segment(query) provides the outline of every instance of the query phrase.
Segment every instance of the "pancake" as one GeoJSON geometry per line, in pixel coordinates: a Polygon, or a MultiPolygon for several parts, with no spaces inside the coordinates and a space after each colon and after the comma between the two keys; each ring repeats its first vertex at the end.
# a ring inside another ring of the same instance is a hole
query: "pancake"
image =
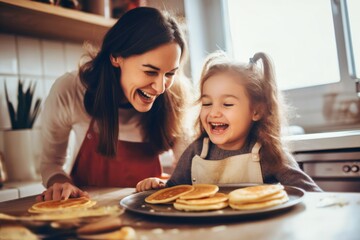
{"type": "Polygon", "coordinates": [[[180,198],[176,200],[176,203],[191,205],[202,205],[213,204],[227,201],[228,200],[228,196],[226,194],[222,193],[216,193],[214,196],[205,198],[195,199],[188,199],[190,200],[182,199],[180,198]]]}
{"type": "Polygon", "coordinates": [[[88,198],[84,197],[79,197],[81,198],[70,198],[66,200],[54,200],[35,203],[28,211],[31,213],[46,213],[63,210],[67,209],[84,208],[89,208],[95,205],[97,201],[93,201],[88,198]]]}
{"type": "Polygon", "coordinates": [[[115,217],[108,217],[92,222],[80,227],[76,230],[76,233],[81,235],[88,234],[93,234],[107,232],[117,230],[121,228],[122,226],[122,219],[117,216],[113,216],[115,217]]]}
{"type": "Polygon", "coordinates": [[[283,185],[277,184],[275,185],[260,185],[242,188],[234,190],[233,191],[229,193],[229,202],[239,204],[249,202],[256,202],[269,196],[280,192],[280,191],[284,189],[283,185]]]}
{"type": "Polygon", "coordinates": [[[226,194],[222,193],[217,193],[214,195],[215,196],[196,199],[177,199],[175,203],[173,205],[175,209],[185,211],[201,211],[216,210],[224,208],[228,206],[228,197],[226,194]]]}
{"type": "Polygon", "coordinates": [[[127,240],[132,240],[139,239],[136,233],[135,229],[129,226],[125,226],[123,227],[122,227],[118,230],[111,232],[99,234],[93,234],[87,235],[79,234],[77,237],[80,239],[104,239],[111,240],[109,239],[120,240],[118,239],[127,240]]]}
{"type": "Polygon", "coordinates": [[[195,188],[191,185],[179,185],[167,188],[166,188],[159,190],[145,198],[145,202],[153,204],[164,203],[172,202],[173,201],[181,196],[186,194],[194,190],[195,188]]]}
{"type": "Polygon", "coordinates": [[[228,206],[228,201],[224,201],[224,202],[215,203],[213,204],[195,205],[184,204],[182,203],[176,202],[173,204],[175,209],[185,211],[202,211],[217,210],[225,208],[228,206]]]}
{"type": "Polygon", "coordinates": [[[193,185],[195,189],[192,191],[186,194],[179,197],[181,199],[196,199],[213,196],[218,192],[219,188],[217,185],[207,184],[195,184],[193,185]]]}
{"type": "Polygon", "coordinates": [[[26,239],[27,240],[39,240],[40,238],[38,237],[28,229],[26,227],[18,225],[7,225],[3,224],[5,225],[0,225],[0,239],[12,240],[26,239]]]}
{"type": "Polygon", "coordinates": [[[256,202],[261,202],[277,199],[279,199],[287,195],[286,191],[284,190],[282,190],[276,193],[265,197],[255,201],[256,200],[252,201],[248,201],[247,203],[256,202]]]}
{"type": "Polygon", "coordinates": [[[277,199],[270,200],[259,202],[244,203],[240,204],[234,203],[229,202],[230,207],[236,210],[254,210],[259,209],[276,206],[277,205],[279,205],[288,201],[289,199],[287,195],[287,194],[277,199]]]}
{"type": "Polygon", "coordinates": [[[6,214],[2,213],[0,213],[0,220],[16,220],[16,217],[6,214]]]}
{"type": "Polygon", "coordinates": [[[108,217],[121,215],[125,210],[116,205],[111,205],[107,206],[96,207],[96,206],[89,208],[69,208],[58,211],[48,212],[38,214],[29,216],[24,216],[20,219],[26,221],[32,220],[37,221],[48,221],[65,220],[72,219],[87,218],[91,217],[95,218],[99,218],[107,216],[108,217]]]}

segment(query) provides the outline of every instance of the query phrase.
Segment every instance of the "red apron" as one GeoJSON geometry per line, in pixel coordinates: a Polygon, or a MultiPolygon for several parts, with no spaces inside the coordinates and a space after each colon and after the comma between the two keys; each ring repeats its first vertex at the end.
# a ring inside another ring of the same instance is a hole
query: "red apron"
{"type": "Polygon", "coordinates": [[[162,173],[162,169],[160,164],[159,155],[152,150],[149,143],[129,142],[119,140],[117,146],[117,155],[113,158],[103,156],[96,151],[98,142],[98,135],[93,129],[94,120],[92,120],[76,159],[71,175],[75,184],[79,186],[118,187],[135,187],[139,181],[149,177],[161,177],[162,173]]]}

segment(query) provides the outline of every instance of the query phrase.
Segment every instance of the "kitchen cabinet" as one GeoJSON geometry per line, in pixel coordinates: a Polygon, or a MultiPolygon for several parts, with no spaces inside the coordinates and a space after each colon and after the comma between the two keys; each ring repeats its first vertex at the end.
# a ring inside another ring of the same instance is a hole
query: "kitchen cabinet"
{"type": "Polygon", "coordinates": [[[290,136],[286,138],[289,142],[295,158],[303,170],[325,191],[348,192],[360,192],[360,130],[353,130],[351,131],[346,131],[330,132],[296,135],[290,136]]]}
{"type": "Polygon", "coordinates": [[[16,34],[34,37],[67,41],[81,43],[86,40],[87,40],[93,43],[101,43],[103,36],[107,31],[116,21],[116,19],[109,18],[105,18],[101,16],[61,7],[27,0],[0,0],[0,33],[16,34]]]}

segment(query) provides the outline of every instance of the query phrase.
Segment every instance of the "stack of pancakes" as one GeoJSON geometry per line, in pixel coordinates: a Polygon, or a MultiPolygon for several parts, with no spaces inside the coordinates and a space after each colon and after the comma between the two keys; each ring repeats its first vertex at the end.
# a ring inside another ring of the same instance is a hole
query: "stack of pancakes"
{"type": "Polygon", "coordinates": [[[228,206],[228,199],[227,195],[222,193],[218,193],[219,188],[215,185],[209,184],[197,184],[193,185],[180,185],[160,190],[148,196],[145,200],[148,203],[167,203],[175,201],[173,205],[175,209],[186,211],[201,211],[216,210],[224,208],[228,206]]]}
{"type": "Polygon", "coordinates": [[[73,209],[86,209],[91,207],[95,205],[97,201],[93,201],[88,198],[84,197],[79,197],[81,198],[70,198],[66,200],[54,200],[35,203],[32,207],[27,210],[31,213],[49,213],[58,211],[62,210],[73,209]]]}
{"type": "Polygon", "coordinates": [[[247,187],[235,190],[229,193],[229,204],[231,208],[238,210],[249,210],[260,209],[274,206],[279,205],[289,200],[288,196],[283,186],[279,184],[280,185],[262,185],[247,187]]]}

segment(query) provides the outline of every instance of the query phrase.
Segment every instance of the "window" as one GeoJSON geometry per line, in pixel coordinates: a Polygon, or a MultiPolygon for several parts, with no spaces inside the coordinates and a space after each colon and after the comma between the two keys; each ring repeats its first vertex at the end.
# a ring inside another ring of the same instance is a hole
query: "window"
{"type": "Polygon", "coordinates": [[[274,61],[276,74],[279,88],[284,91],[287,101],[296,109],[296,113],[291,120],[291,124],[302,126],[308,132],[316,132],[359,128],[360,122],[360,101],[356,91],[356,80],[360,74],[360,16],[358,12],[360,5],[360,0],[248,0],[227,0],[224,6],[224,17],[228,19],[229,36],[227,40],[230,44],[227,49],[236,58],[242,61],[247,61],[255,52],[262,51],[268,53],[274,61]]]}
{"type": "Polygon", "coordinates": [[[272,0],[230,0],[228,2],[230,29],[232,36],[233,53],[240,60],[246,60],[259,50],[269,54],[274,60],[278,83],[280,89],[290,89],[336,82],[340,81],[340,77],[337,56],[335,36],[331,11],[331,6],[329,0],[272,0]]]}
{"type": "Polygon", "coordinates": [[[349,35],[351,35],[351,44],[350,48],[352,48],[352,53],[351,51],[349,52],[353,54],[353,69],[350,69],[350,70],[354,77],[358,78],[359,80],[360,76],[360,16],[359,12],[360,6],[360,1],[358,0],[348,0],[347,2],[347,6],[349,30],[349,35]]]}

